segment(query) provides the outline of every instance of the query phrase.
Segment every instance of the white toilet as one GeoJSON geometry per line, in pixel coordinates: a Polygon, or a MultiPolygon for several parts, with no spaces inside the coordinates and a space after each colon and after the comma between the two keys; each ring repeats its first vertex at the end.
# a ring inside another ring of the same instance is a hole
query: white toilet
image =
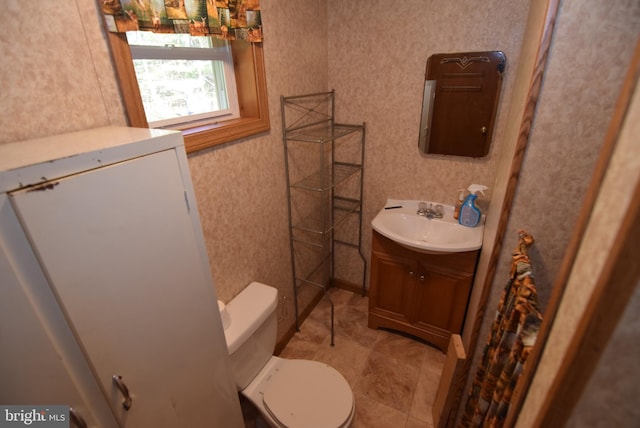
{"type": "Polygon", "coordinates": [[[328,365],[314,361],[281,358],[273,355],[277,332],[277,289],[257,282],[253,282],[225,306],[220,306],[233,375],[239,391],[258,408],[265,420],[274,427],[303,428],[337,428],[350,426],[355,412],[355,402],[350,386],[340,373],[328,365]]]}

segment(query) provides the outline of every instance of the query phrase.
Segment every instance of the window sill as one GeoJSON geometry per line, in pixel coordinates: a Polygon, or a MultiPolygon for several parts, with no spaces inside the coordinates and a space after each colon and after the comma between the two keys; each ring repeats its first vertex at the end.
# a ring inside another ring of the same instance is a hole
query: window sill
{"type": "Polygon", "coordinates": [[[205,125],[182,130],[185,142],[185,146],[187,153],[191,153],[211,147],[268,131],[270,128],[268,117],[263,118],[239,118],[215,124],[205,125]]]}

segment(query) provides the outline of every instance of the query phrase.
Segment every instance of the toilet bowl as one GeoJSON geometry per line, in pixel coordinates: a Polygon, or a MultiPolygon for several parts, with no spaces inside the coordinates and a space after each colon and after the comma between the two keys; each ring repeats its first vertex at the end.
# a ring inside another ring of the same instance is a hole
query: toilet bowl
{"type": "Polygon", "coordinates": [[[273,356],[257,377],[241,393],[256,405],[273,427],[303,427],[307,428],[348,427],[352,423],[355,407],[352,391],[343,376],[334,369],[322,363],[306,360],[285,359],[273,356]]]}
{"type": "Polygon", "coordinates": [[[355,413],[355,403],[352,391],[347,381],[337,370],[323,363],[307,360],[281,358],[273,355],[277,331],[276,309],[277,305],[277,289],[260,283],[253,282],[225,306],[225,337],[230,357],[231,369],[239,391],[256,406],[266,421],[273,427],[302,428],[340,428],[350,426],[355,413]]]}

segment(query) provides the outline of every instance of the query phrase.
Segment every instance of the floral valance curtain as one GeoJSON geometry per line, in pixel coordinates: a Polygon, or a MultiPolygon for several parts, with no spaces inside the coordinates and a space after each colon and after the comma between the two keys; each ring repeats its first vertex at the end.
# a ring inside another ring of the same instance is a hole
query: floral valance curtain
{"type": "Polygon", "coordinates": [[[103,10],[108,30],[112,32],[141,31],[150,31],[164,33],[188,33],[195,36],[205,36],[209,35],[226,40],[246,40],[252,42],[262,42],[262,25],[260,9],[260,0],[103,0],[103,10]]]}

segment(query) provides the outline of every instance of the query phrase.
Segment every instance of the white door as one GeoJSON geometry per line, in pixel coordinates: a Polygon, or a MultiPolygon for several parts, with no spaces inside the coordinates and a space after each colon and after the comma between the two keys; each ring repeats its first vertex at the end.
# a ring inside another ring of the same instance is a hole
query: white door
{"type": "MultiPolygon", "coordinates": [[[[70,407],[76,419],[76,424],[71,423],[69,427],[76,428],[84,421],[87,427],[116,428],[117,424],[98,387],[92,382],[93,390],[81,391],[84,381],[91,382],[93,377],[88,369],[87,380],[82,376],[84,367],[70,367],[62,362],[61,354],[70,354],[74,349],[62,349],[51,336],[55,327],[44,325],[41,320],[49,314],[39,310],[34,302],[44,299],[24,287],[25,275],[31,280],[40,273],[37,264],[34,260],[18,261],[12,256],[28,254],[28,248],[7,240],[0,236],[0,281],[2,293],[0,300],[0,401],[3,405],[24,405],[26,411],[34,406],[66,405],[70,407]],[[22,271],[16,264],[26,265],[32,262],[36,263],[29,266],[29,272],[22,271]],[[7,244],[12,245],[10,251],[7,244]]],[[[3,202],[4,195],[0,195],[0,206],[3,202]]],[[[74,348],[72,344],[65,348],[74,348]]],[[[4,225],[4,218],[0,222],[4,225]]]]}
{"type": "Polygon", "coordinates": [[[45,272],[93,368],[123,425],[134,427],[176,427],[243,426],[236,390],[228,370],[227,352],[208,266],[198,244],[199,226],[191,216],[175,151],[169,150],[155,154],[56,180],[33,191],[23,190],[12,193],[11,199],[45,272]],[[120,376],[132,399],[130,410],[124,410],[124,394],[114,385],[113,376],[120,376]]]}

